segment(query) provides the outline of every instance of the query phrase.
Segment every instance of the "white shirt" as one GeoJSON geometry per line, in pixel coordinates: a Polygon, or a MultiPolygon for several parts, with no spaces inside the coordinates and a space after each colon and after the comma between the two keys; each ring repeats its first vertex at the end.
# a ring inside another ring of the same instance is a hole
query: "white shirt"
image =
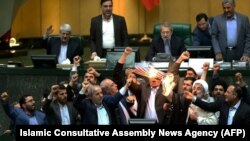
{"type": "Polygon", "coordinates": [[[98,125],[110,125],[110,120],[107,112],[103,105],[102,105],[98,107],[97,106],[97,111],[98,121],[98,125]]]}
{"type": "Polygon", "coordinates": [[[229,108],[228,119],[227,121],[227,125],[232,125],[233,121],[233,119],[238,108],[241,102],[241,100],[239,100],[234,106],[229,108]]]}
{"type": "Polygon", "coordinates": [[[63,64],[61,63],[67,59],[67,47],[69,46],[65,45],[62,44],[61,46],[60,53],[58,59],[58,63],[61,64],[63,64]]]}
{"type": "Polygon", "coordinates": [[[103,40],[102,38],[103,42],[103,48],[114,48],[115,44],[114,30],[113,17],[111,16],[110,20],[106,21],[108,20],[102,20],[102,24],[103,40]]]}
{"type": "Polygon", "coordinates": [[[61,119],[61,124],[64,125],[70,125],[70,119],[68,109],[66,104],[64,105],[59,104],[61,119]]]}
{"type": "Polygon", "coordinates": [[[159,87],[157,88],[151,88],[151,90],[150,97],[149,97],[146,109],[145,116],[146,119],[154,119],[158,121],[158,119],[155,107],[155,100],[157,91],[159,87]]]}

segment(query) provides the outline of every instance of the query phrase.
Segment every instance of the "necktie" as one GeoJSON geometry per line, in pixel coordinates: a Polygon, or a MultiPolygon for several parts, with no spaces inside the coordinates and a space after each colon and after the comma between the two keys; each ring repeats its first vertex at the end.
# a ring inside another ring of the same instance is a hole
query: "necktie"
{"type": "Polygon", "coordinates": [[[167,54],[171,54],[170,51],[170,41],[169,40],[165,40],[164,44],[165,48],[165,53],[167,54]]]}

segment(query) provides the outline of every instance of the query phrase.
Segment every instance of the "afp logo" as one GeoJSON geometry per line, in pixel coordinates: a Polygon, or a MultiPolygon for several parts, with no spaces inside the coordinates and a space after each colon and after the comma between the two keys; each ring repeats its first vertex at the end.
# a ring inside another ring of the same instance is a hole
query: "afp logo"
{"type": "Polygon", "coordinates": [[[245,138],[245,130],[243,129],[222,129],[221,132],[221,137],[223,138],[227,137],[231,137],[235,136],[236,137],[240,137],[245,138]]]}

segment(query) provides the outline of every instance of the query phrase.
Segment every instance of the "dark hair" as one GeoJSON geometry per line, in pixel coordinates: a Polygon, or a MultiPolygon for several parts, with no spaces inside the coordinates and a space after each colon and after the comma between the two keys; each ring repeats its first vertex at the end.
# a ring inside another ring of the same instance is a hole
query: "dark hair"
{"type": "Polygon", "coordinates": [[[192,77],[186,77],[185,76],[184,81],[187,80],[188,80],[192,81],[192,85],[197,79],[192,77]]]}
{"type": "Polygon", "coordinates": [[[234,86],[234,91],[233,92],[237,94],[238,99],[241,99],[243,94],[241,87],[237,84],[229,84],[233,86],[234,86]]]}
{"type": "Polygon", "coordinates": [[[100,3],[101,6],[104,2],[108,1],[111,1],[113,4],[113,1],[111,0],[101,0],[100,3]]]}
{"type": "Polygon", "coordinates": [[[66,88],[63,83],[60,83],[59,86],[60,91],[61,90],[66,89],[66,88]]]}
{"type": "Polygon", "coordinates": [[[198,22],[202,19],[204,18],[206,22],[208,19],[208,18],[206,14],[204,13],[200,13],[198,14],[197,14],[196,18],[196,22],[198,22]]]}
{"type": "Polygon", "coordinates": [[[25,104],[26,102],[26,98],[30,96],[33,96],[31,95],[26,94],[26,95],[21,96],[19,100],[20,107],[23,109],[22,104],[25,104]]]}
{"type": "Polygon", "coordinates": [[[191,67],[190,67],[188,68],[187,68],[186,72],[188,71],[192,71],[197,77],[197,74],[195,70],[191,67]]]}
{"type": "Polygon", "coordinates": [[[212,85],[212,89],[211,90],[213,91],[216,85],[221,85],[223,88],[225,92],[228,86],[226,82],[224,80],[220,79],[218,80],[216,80],[212,85]]]}

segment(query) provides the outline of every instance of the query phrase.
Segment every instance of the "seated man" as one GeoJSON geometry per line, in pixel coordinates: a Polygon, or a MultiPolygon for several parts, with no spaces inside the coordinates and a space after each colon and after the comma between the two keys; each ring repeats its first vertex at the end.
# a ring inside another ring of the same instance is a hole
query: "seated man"
{"type": "Polygon", "coordinates": [[[145,60],[148,61],[155,61],[156,59],[156,54],[159,53],[165,53],[170,55],[174,58],[178,58],[182,53],[184,51],[186,51],[186,47],[184,46],[184,42],[181,38],[176,36],[172,36],[173,32],[173,30],[172,26],[168,23],[163,23],[160,28],[161,32],[161,38],[154,40],[153,41],[147,53],[145,60]]]}
{"type": "Polygon", "coordinates": [[[70,39],[72,27],[68,24],[62,24],[60,27],[60,38],[52,38],[49,40],[48,41],[48,36],[54,31],[53,28],[53,26],[51,25],[47,28],[46,32],[44,35],[43,39],[44,39],[42,44],[44,48],[48,49],[47,50],[47,54],[56,55],[57,55],[58,64],[61,64],[67,60],[69,60],[71,64],[73,62],[73,58],[78,55],[81,56],[83,53],[83,51],[79,43],[76,42],[71,39],[70,39]]]}

